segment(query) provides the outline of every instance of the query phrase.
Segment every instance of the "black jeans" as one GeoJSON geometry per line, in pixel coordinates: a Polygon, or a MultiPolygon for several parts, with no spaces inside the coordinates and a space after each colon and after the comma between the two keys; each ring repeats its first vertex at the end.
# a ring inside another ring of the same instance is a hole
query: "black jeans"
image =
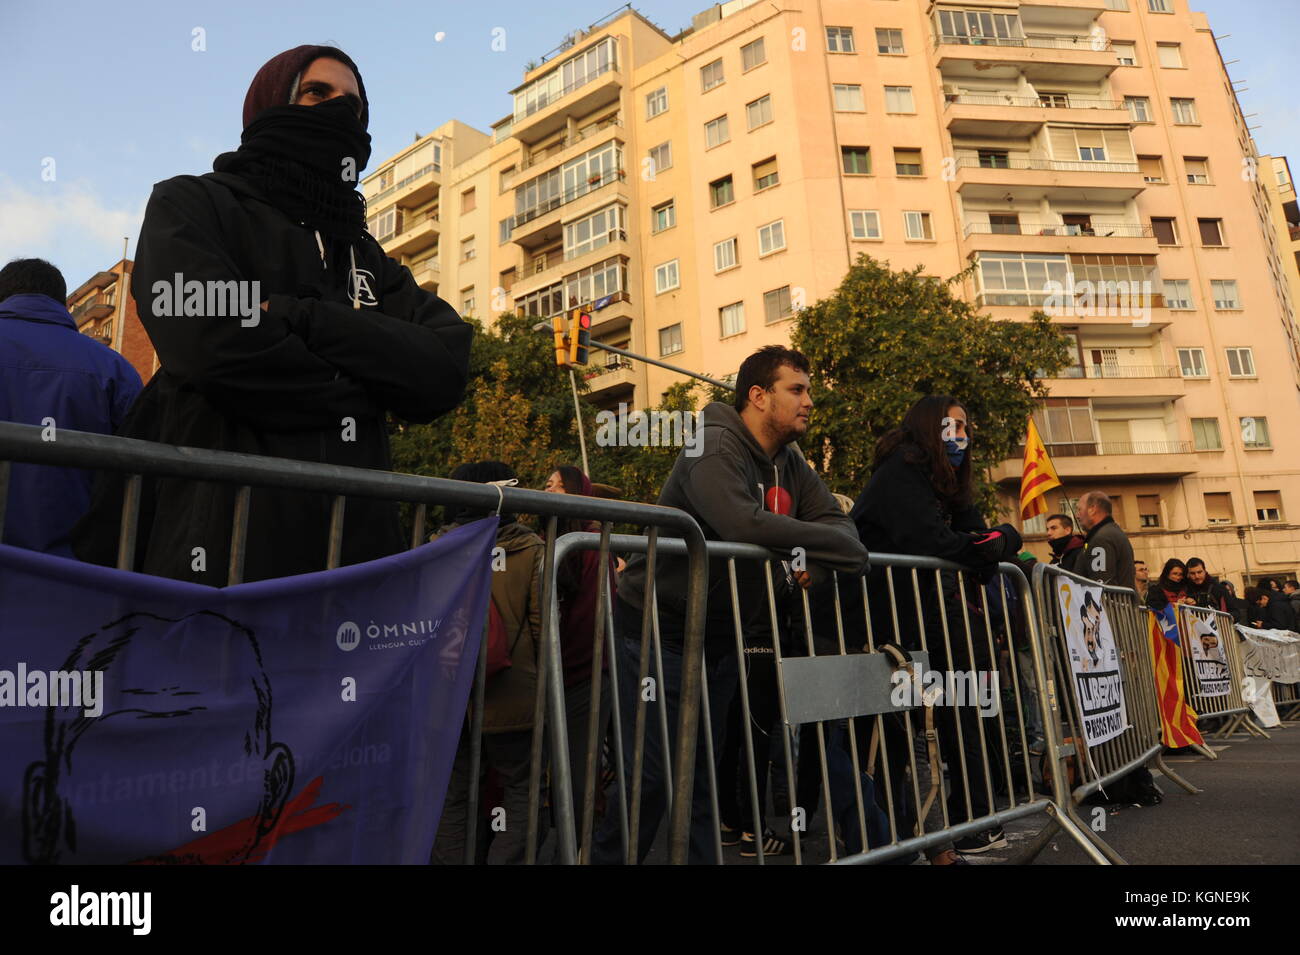
{"type": "MultiPolygon", "coordinates": [[[[665,705],[671,743],[675,744],[683,667],[681,622],[660,612],[664,680],[659,685],[651,644],[649,673],[653,682],[653,700],[646,703],[645,738],[639,825],[632,838],[636,840],[638,862],[644,861],[654,842],[667,805],[659,707],[665,705]]],[[[622,781],[630,807],[636,711],[644,689],[638,684],[642,611],[618,599],[615,608],[619,706],[625,777],[622,781]]],[[[716,833],[708,792],[708,766],[701,719],[701,734],[695,752],[689,851],[690,864],[712,864],[717,861],[714,849],[716,833]]],[[[724,653],[704,661],[713,727],[712,737],[715,754],[720,750],[725,715],[737,686],[737,667],[734,655],[724,653]]],[[[592,864],[616,865],[625,862],[616,797],[610,797],[609,808],[593,841],[592,864]]]]}
{"type": "MultiPolygon", "coordinates": [[[[753,831],[757,812],[760,832],[765,829],[768,781],[773,768],[770,754],[782,728],[774,652],[769,648],[747,647],[745,655],[746,669],[745,679],[749,698],[758,803],[757,808],[751,805],[748,768],[746,762],[741,694],[737,690],[728,710],[718,773],[719,804],[721,820],[729,828],[753,831]]],[[[776,764],[775,772],[784,772],[783,764],[776,764]]]]}

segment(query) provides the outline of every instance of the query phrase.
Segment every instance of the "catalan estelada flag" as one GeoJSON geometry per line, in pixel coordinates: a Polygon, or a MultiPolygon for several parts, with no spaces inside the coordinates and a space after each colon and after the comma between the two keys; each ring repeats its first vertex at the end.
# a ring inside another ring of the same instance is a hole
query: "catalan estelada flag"
{"type": "Polygon", "coordinates": [[[1061,487],[1061,483],[1031,416],[1028,424],[1019,503],[1022,519],[1026,520],[1048,512],[1046,493],[1051,489],[1061,487]]]}
{"type": "Polygon", "coordinates": [[[1179,634],[1177,629],[1174,604],[1170,603],[1163,612],[1149,611],[1149,632],[1154,668],[1154,675],[1165,746],[1176,748],[1205,743],[1196,726],[1197,715],[1186,702],[1180,657],[1179,634]]]}

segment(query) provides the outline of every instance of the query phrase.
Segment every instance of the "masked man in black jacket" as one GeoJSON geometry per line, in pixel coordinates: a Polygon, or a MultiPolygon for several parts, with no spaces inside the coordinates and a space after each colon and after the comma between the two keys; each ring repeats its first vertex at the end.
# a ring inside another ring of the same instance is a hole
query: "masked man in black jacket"
{"type": "MultiPolygon", "coordinates": [[[[156,185],[146,209],[131,286],[162,367],[142,393],[120,433],[152,441],[376,469],[392,466],[385,418],[389,412],[410,422],[427,422],[458,405],[466,384],[472,330],[445,301],[417,286],[408,270],[387,256],[366,229],[365,202],[355,185],[369,158],[368,103],[359,71],[348,55],[332,47],[300,46],[274,57],[259,70],[244,101],[241,147],[216,159],[212,174],[174,177],[156,185]]],[[[219,586],[226,585],[235,487],[170,478],[144,482],[135,570],[219,586]]],[[[327,495],[254,488],[251,495],[244,580],[255,580],[325,569],[331,500],[327,495]]],[[[349,565],[402,550],[396,504],[352,497],[346,502],[341,561],[349,565]]],[[[122,479],[101,480],[95,506],[78,530],[75,550],[80,558],[110,565],[116,558],[122,479]]]]}

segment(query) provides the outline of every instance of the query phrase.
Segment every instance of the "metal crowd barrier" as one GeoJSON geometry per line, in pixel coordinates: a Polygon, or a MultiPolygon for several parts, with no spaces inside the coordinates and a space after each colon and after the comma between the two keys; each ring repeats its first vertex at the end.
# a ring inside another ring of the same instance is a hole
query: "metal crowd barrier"
{"type": "MultiPolygon", "coordinates": [[[[1242,687],[1245,674],[1233,617],[1225,612],[1181,603],[1177,608],[1177,624],[1179,630],[1186,699],[1198,715],[1198,727],[1204,736],[1228,737],[1241,726],[1257,737],[1270,738],[1268,734],[1251,719],[1252,711],[1242,698],[1242,687]],[[1201,655],[1196,652],[1201,642],[1200,633],[1204,626],[1212,628],[1219,649],[1224,656],[1228,670],[1226,693],[1206,695],[1196,663],[1201,655]],[[1222,717],[1225,722],[1212,734],[1207,731],[1205,721],[1222,717]]],[[[1218,758],[1210,750],[1209,758],[1218,758]]]]}
{"type": "MultiPolygon", "coordinates": [[[[968,568],[929,558],[872,554],[874,599],[866,578],[837,575],[813,594],[785,583],[784,556],[753,545],[708,541],[705,547],[714,568],[725,562],[731,625],[713,622],[715,639],[724,636],[735,658],[734,692],[743,732],[723,745],[742,771],[734,774],[713,744],[728,701],[710,699],[708,680],[681,695],[681,710],[696,709],[705,755],[709,841],[695,849],[724,864],[721,805],[725,799],[742,815],[734,821],[753,834],[756,864],[768,863],[763,834],[769,827],[792,843],[794,863],[878,864],[946,847],[956,840],[1040,812],[1077,841],[1096,862],[1108,861],[1064,810],[1070,799],[1058,780],[1056,798],[1035,791],[1028,723],[1037,722],[1048,738],[1059,717],[1051,694],[1030,687],[1050,687],[1027,579],[1017,565],[1000,565],[1022,611],[1024,651],[1017,660],[1007,590],[999,588],[991,601],[968,568]],[[913,742],[927,737],[925,706],[891,699],[893,659],[877,649],[909,632],[914,662],[923,672],[932,665],[981,672],[992,687],[1006,686],[1007,713],[1000,692],[985,719],[975,716],[976,707],[935,707],[930,715],[939,751],[918,756],[913,742]],[[761,569],[765,607],[742,606],[736,566],[752,561],[761,569]],[[745,660],[765,652],[771,655],[776,685],[755,699],[745,660]],[[808,826],[818,807],[799,803],[820,800],[825,837],[810,840],[808,826]],[[789,818],[781,821],[774,802],[781,781],[789,797],[789,818]],[[793,592],[793,614],[785,620],[779,608],[793,592]],[[771,779],[773,813],[763,813],[771,779]],[[740,783],[725,789],[720,776],[740,783]]],[[[662,700],[624,694],[614,700],[610,754],[618,786],[606,805],[605,840],[617,829],[620,862],[639,862],[645,779],[641,767],[661,748],[678,766],[691,764],[698,741],[681,734],[672,739],[662,700]]],[[[623,654],[638,664],[637,680],[621,679],[610,614],[598,615],[585,747],[586,776],[577,831],[581,852],[564,845],[560,857],[592,862],[594,786],[598,775],[602,648],[608,650],[610,688],[643,686],[648,677],[662,681],[664,651],[658,604],[648,574],[641,640],[623,654]]],[[[684,554],[682,541],[612,534],[606,526],[601,533],[567,534],[556,544],[556,566],[577,550],[598,550],[601,568],[610,553],[684,554]]],[[[675,811],[692,800],[691,788],[674,775],[667,794],[675,811]]],[[[545,643],[549,660],[560,650],[558,613],[552,608],[545,643]]],[[[602,610],[614,597],[602,586],[602,610]]]]}
{"type": "MultiPolygon", "coordinates": [[[[554,611],[548,602],[553,591],[557,521],[564,518],[651,526],[650,550],[657,530],[666,529],[681,534],[689,575],[685,605],[686,637],[682,685],[688,697],[699,694],[704,605],[707,574],[703,535],[694,519],[676,508],[557,494],[373,470],[162,444],[61,429],[53,441],[42,440],[42,428],[0,421],[0,526],[3,530],[11,461],[126,473],[117,568],[134,568],[142,486],[146,477],[171,477],[233,485],[237,487],[227,585],[241,583],[248,540],[247,522],[252,488],[276,488],[330,495],[332,501],[327,553],[321,556],[325,568],[339,567],[348,496],[416,504],[411,548],[424,544],[428,506],[457,504],[487,511],[538,515],[545,521],[547,545],[543,595],[543,620],[554,611]]],[[[539,840],[540,778],[545,759],[541,742],[542,708],[549,705],[553,773],[561,780],[569,779],[564,730],[563,683],[558,652],[540,658],[532,764],[527,861],[535,861],[539,840]]],[[[669,855],[672,862],[685,862],[688,818],[683,811],[689,800],[674,800],[669,826],[669,855]]],[[[572,813],[565,787],[555,786],[553,795],[563,861],[572,862],[572,813]]],[[[480,739],[486,656],[480,658],[471,729],[475,743],[480,739]]],[[[685,707],[677,730],[683,739],[694,739],[699,710],[685,707]]],[[[691,792],[693,763],[673,765],[673,778],[678,791],[691,792]]],[[[472,824],[466,838],[467,857],[472,858],[475,848],[472,824]]],[[[472,748],[472,779],[478,775],[479,746],[472,748]]]]}
{"type": "Polygon", "coordinates": [[[1272,690],[1274,702],[1280,719],[1285,720],[1291,720],[1300,717],[1300,684],[1288,684],[1272,681],[1272,690]]]}
{"type": "Polygon", "coordinates": [[[1124,860],[1077,816],[1077,806],[1084,799],[1139,767],[1155,768],[1191,795],[1200,791],[1169,768],[1163,760],[1162,727],[1157,701],[1153,663],[1149,645],[1149,613],[1132,589],[1098,583],[1055,566],[1041,563],[1034,566],[1033,587],[1045,653],[1053,662],[1054,685],[1061,688],[1058,701],[1056,692],[1049,683],[1049,695],[1060,708],[1062,720],[1050,727],[1059,737],[1053,741],[1053,780],[1063,809],[1111,862],[1122,864],[1124,860]],[[1116,642],[1127,725],[1118,735],[1090,747],[1086,742],[1084,719],[1076,687],[1058,589],[1066,580],[1087,588],[1100,588],[1102,608],[1116,642]],[[1075,777],[1066,799],[1059,792],[1071,774],[1075,777]]]}

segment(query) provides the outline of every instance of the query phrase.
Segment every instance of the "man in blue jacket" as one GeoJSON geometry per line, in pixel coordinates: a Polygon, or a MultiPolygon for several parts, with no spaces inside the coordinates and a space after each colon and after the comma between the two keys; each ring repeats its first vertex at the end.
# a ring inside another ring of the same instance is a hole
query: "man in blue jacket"
{"type": "MultiPolygon", "coordinates": [[[[55,441],[62,430],[114,433],[141,389],[141,378],[121,354],[78,332],[75,321],[65,306],[66,283],[58,268],[41,259],[15,259],[0,270],[0,419],[45,427],[55,441]]],[[[92,473],[80,469],[14,463],[11,470],[3,543],[71,558],[70,530],[90,504],[92,473]]]]}

